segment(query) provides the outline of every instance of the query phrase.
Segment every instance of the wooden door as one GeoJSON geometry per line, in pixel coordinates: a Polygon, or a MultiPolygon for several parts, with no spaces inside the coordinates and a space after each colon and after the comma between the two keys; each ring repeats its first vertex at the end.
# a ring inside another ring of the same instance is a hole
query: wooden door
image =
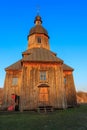
{"type": "Polygon", "coordinates": [[[40,87],[39,90],[39,104],[40,106],[44,106],[48,105],[49,100],[48,97],[48,87],[40,87]]]}

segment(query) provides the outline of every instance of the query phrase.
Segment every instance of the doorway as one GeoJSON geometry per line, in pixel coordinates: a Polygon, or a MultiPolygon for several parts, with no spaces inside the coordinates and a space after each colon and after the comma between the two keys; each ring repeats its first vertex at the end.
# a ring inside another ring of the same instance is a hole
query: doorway
{"type": "Polygon", "coordinates": [[[40,86],[39,89],[39,100],[38,98],[39,102],[39,106],[48,106],[49,104],[49,90],[47,86],[40,86]]]}

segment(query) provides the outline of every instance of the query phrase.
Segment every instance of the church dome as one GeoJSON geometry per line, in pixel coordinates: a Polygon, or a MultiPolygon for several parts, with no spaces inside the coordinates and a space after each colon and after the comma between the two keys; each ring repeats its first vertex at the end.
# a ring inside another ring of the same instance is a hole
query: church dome
{"type": "Polygon", "coordinates": [[[47,30],[43,27],[42,27],[41,23],[42,25],[42,21],[40,16],[36,16],[34,21],[35,25],[36,26],[32,27],[30,31],[28,36],[32,35],[33,34],[37,34],[35,33],[39,34],[43,34],[47,36],[48,37],[49,37],[48,34],[47,30]]]}
{"type": "Polygon", "coordinates": [[[35,27],[31,28],[30,33],[29,31],[29,35],[36,34],[34,33],[42,34],[46,34],[44,35],[48,36],[48,32],[45,30],[47,29],[45,29],[40,25],[36,25],[35,27]]]}

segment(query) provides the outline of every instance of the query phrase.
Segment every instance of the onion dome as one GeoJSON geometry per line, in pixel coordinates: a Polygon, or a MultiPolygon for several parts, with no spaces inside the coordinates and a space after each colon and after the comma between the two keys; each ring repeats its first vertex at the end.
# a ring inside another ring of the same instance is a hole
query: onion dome
{"type": "Polygon", "coordinates": [[[37,24],[42,24],[42,21],[40,16],[39,15],[35,17],[34,23],[37,24]]]}
{"type": "Polygon", "coordinates": [[[49,37],[48,34],[47,30],[43,27],[42,27],[41,23],[42,25],[42,20],[40,16],[38,16],[40,15],[36,16],[34,21],[35,25],[36,26],[32,27],[30,31],[28,36],[32,35],[33,34],[43,34],[47,36],[48,37],[49,37]]]}

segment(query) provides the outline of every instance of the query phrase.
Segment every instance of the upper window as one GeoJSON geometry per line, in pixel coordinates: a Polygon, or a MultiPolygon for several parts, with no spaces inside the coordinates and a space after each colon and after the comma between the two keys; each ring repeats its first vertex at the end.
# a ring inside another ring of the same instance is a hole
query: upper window
{"type": "Polygon", "coordinates": [[[37,42],[40,43],[41,43],[41,37],[37,37],[37,42]]]}
{"type": "Polygon", "coordinates": [[[16,77],[15,76],[12,80],[12,86],[18,85],[18,78],[16,77]]]}
{"type": "Polygon", "coordinates": [[[43,81],[47,80],[46,73],[46,71],[40,71],[40,80],[44,80],[43,81]]]}

